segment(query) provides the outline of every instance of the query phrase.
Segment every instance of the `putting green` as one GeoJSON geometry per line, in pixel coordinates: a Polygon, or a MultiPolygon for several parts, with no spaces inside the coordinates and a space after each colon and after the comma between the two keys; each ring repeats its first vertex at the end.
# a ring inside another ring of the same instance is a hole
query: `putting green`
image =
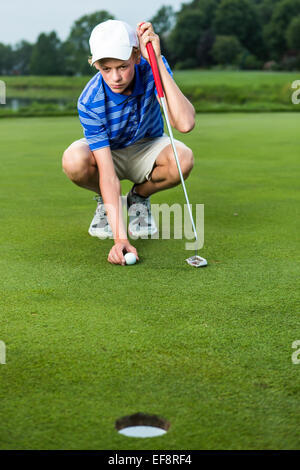
{"type": "MultiPolygon", "coordinates": [[[[110,265],[106,260],[112,242],[91,238],[87,232],[95,207],[92,194],[73,185],[61,171],[61,153],[71,142],[82,135],[77,118],[12,119],[0,122],[1,216],[1,255],[0,340],[6,344],[6,364],[0,364],[0,449],[299,449],[299,404],[300,366],[292,362],[292,342],[300,339],[298,302],[299,256],[297,213],[299,205],[299,119],[296,113],[248,114],[199,115],[195,130],[187,135],[174,134],[194,150],[196,166],[186,183],[191,204],[205,204],[205,244],[199,254],[208,259],[208,268],[194,269],[186,264],[185,240],[138,240],[133,242],[142,261],[131,268],[110,265]],[[138,412],[161,415],[172,424],[165,436],[140,439],[119,435],[114,428],[115,419],[138,412]]],[[[185,203],[181,186],[152,196],[152,203],[185,203]]],[[[130,182],[123,182],[123,193],[130,187],[130,182]]]]}

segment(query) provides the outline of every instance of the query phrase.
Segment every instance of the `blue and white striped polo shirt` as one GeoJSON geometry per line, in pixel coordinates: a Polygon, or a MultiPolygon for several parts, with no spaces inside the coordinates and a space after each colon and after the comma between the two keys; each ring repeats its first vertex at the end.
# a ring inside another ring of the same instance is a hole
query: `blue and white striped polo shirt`
{"type": "MultiPolygon", "coordinates": [[[[110,147],[112,150],[124,148],[135,143],[139,140],[146,137],[159,137],[163,135],[164,124],[156,96],[155,84],[151,68],[147,61],[142,57],[140,64],[135,65],[135,79],[134,88],[132,94],[128,96],[123,94],[114,93],[105,83],[99,71],[88,83],[84,89],[78,100],[78,106],[79,118],[83,128],[85,137],[92,151],[105,147],[110,147]]],[[[168,71],[172,77],[172,72],[164,56],[163,60],[168,71]]]]}

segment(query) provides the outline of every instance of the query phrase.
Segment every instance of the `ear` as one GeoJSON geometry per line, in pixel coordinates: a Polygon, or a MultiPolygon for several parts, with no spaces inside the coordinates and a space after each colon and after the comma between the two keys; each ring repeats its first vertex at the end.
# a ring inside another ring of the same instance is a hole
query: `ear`
{"type": "Polygon", "coordinates": [[[138,49],[135,54],[135,64],[140,64],[141,60],[141,53],[140,49],[138,49]]]}

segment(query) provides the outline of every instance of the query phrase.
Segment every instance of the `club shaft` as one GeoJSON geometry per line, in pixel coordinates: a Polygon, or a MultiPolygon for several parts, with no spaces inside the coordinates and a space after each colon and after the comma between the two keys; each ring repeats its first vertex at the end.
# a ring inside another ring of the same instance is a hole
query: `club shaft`
{"type": "Polygon", "coordinates": [[[174,140],[172,129],[168,115],[168,113],[166,105],[165,97],[160,98],[165,118],[167,125],[168,130],[175,158],[181,181],[183,189],[187,204],[189,214],[193,229],[196,240],[198,239],[195,225],[190,205],[188,197],[184,180],[183,176],[178,157],[176,146],[174,140]]]}

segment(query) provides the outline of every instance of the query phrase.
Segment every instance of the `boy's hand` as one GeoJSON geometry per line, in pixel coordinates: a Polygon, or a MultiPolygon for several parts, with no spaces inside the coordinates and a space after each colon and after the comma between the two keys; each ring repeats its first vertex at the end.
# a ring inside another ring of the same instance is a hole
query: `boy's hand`
{"type": "Polygon", "coordinates": [[[137,33],[139,40],[141,52],[142,56],[150,63],[148,53],[146,48],[146,44],[151,41],[157,58],[158,60],[161,55],[160,40],[158,35],[154,31],[152,24],[149,22],[144,23],[138,23],[137,28],[137,33]]]}
{"type": "Polygon", "coordinates": [[[131,252],[135,255],[137,260],[139,260],[137,250],[130,244],[128,240],[120,240],[116,242],[115,243],[113,247],[112,247],[108,256],[108,260],[111,264],[115,264],[126,265],[125,261],[124,252],[131,252]]]}

